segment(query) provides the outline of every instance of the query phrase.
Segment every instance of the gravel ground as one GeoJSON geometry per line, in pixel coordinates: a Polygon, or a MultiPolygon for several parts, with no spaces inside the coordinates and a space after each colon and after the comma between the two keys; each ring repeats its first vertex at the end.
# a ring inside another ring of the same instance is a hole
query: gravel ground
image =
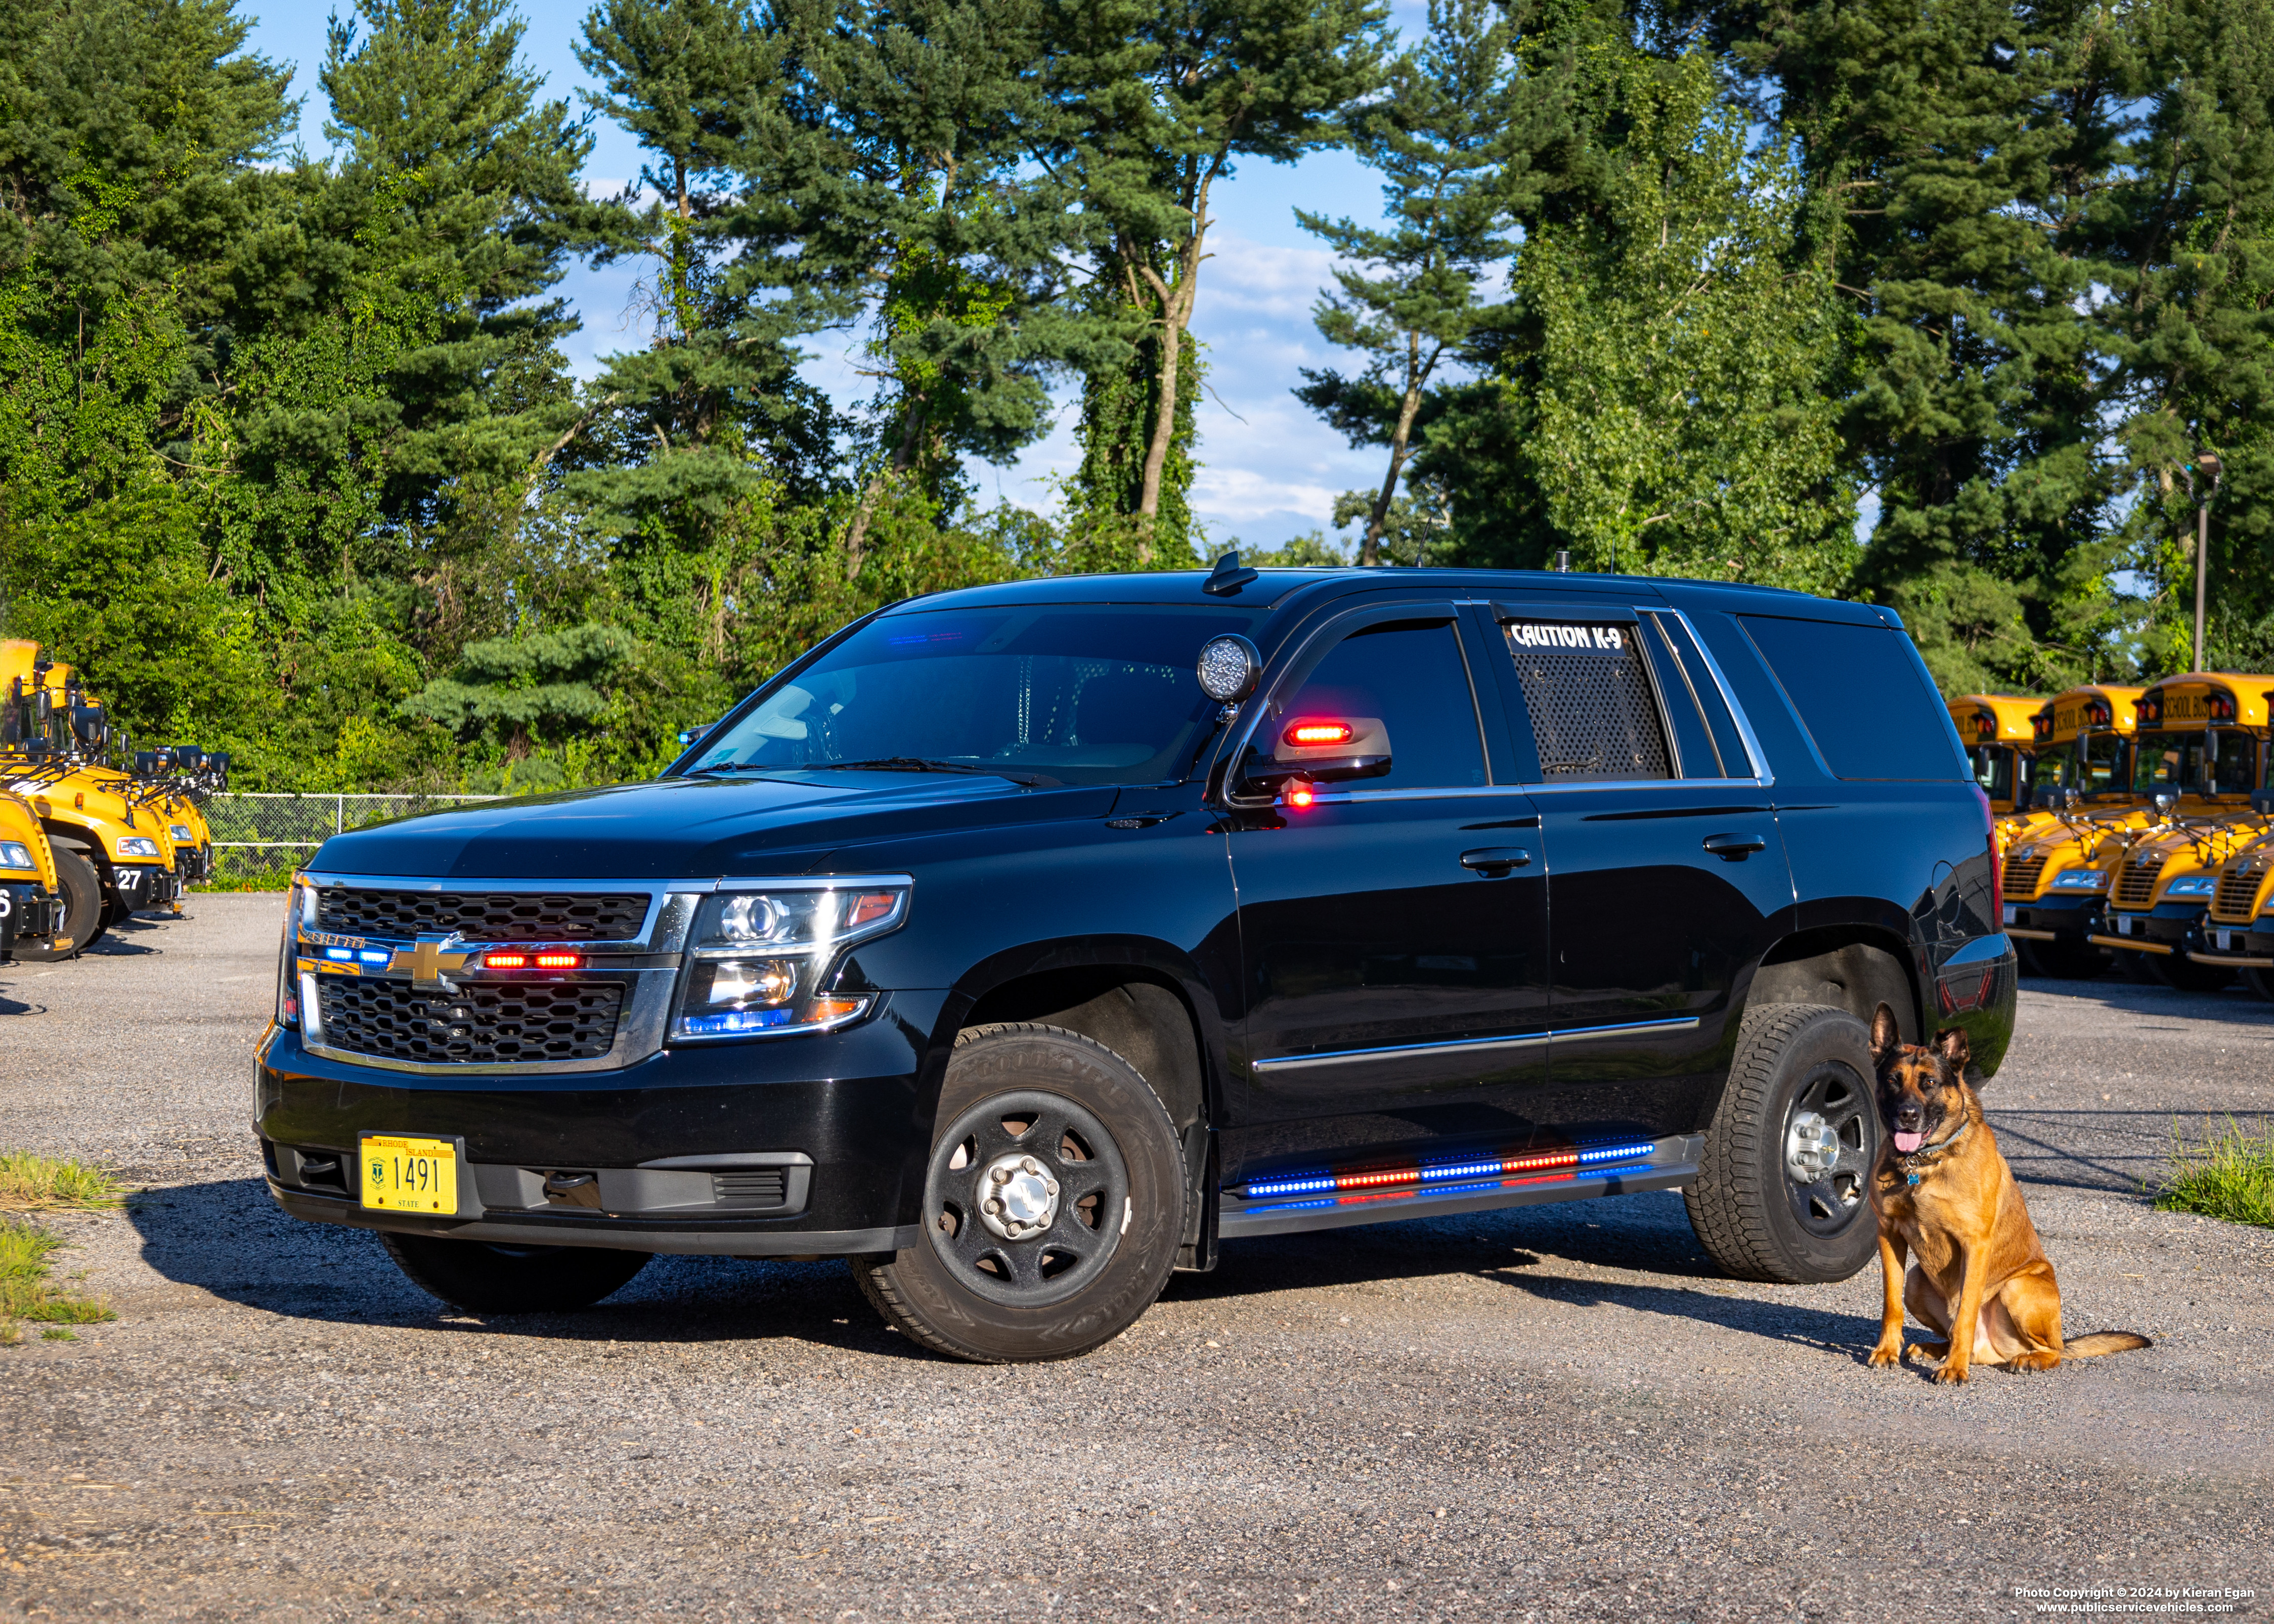
{"type": "Polygon", "coordinates": [[[75,1341],[0,1349],[0,1618],[897,1618],[1906,1619],[2030,1614],[2015,1588],[2235,1587],[2246,1616],[2268,1607],[2272,1234],[2152,1211],[2138,1193],[2174,1132],[2274,1111],[2274,1006],[2116,984],[2029,983],[2015,1050],[1986,1098],[2062,1280],[2069,1329],[2143,1329],[2158,1346],[2027,1379],[1990,1369],[1957,1391],[1862,1363],[1876,1333],[1878,1271],[1815,1289],[1728,1283],[1706,1270],[1672,1194],[1229,1244],[1214,1274],[1180,1277],[1133,1332],[1085,1360],[990,1370],[933,1359],[879,1327],[840,1266],[659,1259],[617,1298],[587,1313],[489,1324],[441,1311],[401,1280],[371,1237],[285,1221],[262,1194],[247,1129],[250,1050],[269,1006],[279,898],[209,896],[187,921],[133,928],[73,965],[0,968],[0,1143],[98,1157],[154,1188],[130,1214],[65,1219],[70,1263],[122,1316],[75,1341]]]}

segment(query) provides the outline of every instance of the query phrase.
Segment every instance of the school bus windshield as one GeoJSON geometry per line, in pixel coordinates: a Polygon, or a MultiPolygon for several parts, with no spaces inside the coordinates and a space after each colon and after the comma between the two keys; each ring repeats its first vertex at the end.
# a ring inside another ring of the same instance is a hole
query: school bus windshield
{"type": "Polygon", "coordinates": [[[2050,776],[2061,787],[2085,795],[2120,792],[2125,788],[2128,779],[2127,753],[2131,741],[2114,733],[2094,733],[2081,736],[2067,749],[2050,760],[2040,759],[2041,774],[2050,766],[2050,776]]]}
{"type": "Polygon", "coordinates": [[[1976,781],[1991,801],[2011,801],[2014,794],[2018,753],[2013,747],[1999,745],[1980,745],[1971,752],[1976,781]]]}
{"type": "Polygon", "coordinates": [[[2141,733],[2138,736],[2132,783],[2135,790],[2144,794],[2165,791],[2180,794],[2211,793],[2245,793],[2255,785],[2257,774],[2257,741],[2252,734],[2238,730],[2220,729],[2210,731],[2141,733]]]}

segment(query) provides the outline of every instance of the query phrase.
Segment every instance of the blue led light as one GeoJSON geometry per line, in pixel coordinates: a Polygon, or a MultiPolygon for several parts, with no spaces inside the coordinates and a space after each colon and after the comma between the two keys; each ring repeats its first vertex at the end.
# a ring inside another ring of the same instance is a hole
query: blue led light
{"type": "Polygon", "coordinates": [[[733,1011],[708,1016],[689,1016],[683,1021],[683,1030],[689,1035],[726,1035],[761,1030],[789,1024],[792,1012],[785,1008],[762,1011],[733,1011]]]}
{"type": "Polygon", "coordinates": [[[1419,1177],[1425,1182],[1496,1174],[1502,1171],[1502,1158],[1493,1160],[1422,1168],[1419,1177]]]}
{"type": "Polygon", "coordinates": [[[1317,1176],[1251,1184],[1245,1185],[1241,1193],[1247,1199],[1325,1191],[1336,1189],[1336,1180],[1330,1176],[1317,1176]]]}
{"type": "Polygon", "coordinates": [[[1583,1165],[1603,1161],[1628,1159],[1649,1154],[1654,1147],[1649,1142],[1628,1146],[1602,1148],[1580,1152],[1579,1161],[1583,1165]]]}
{"type": "Polygon", "coordinates": [[[363,950],[357,954],[362,963],[384,966],[391,962],[392,953],[385,950],[363,950]]]}
{"type": "Polygon", "coordinates": [[[334,961],[345,962],[352,961],[353,954],[351,951],[344,948],[328,948],[325,950],[327,959],[334,961]]]}

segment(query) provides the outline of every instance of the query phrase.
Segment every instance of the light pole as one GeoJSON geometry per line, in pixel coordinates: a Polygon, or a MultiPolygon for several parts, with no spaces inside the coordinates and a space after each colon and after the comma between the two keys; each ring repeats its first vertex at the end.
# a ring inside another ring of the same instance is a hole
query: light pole
{"type": "Polygon", "coordinates": [[[2198,528],[2195,584],[2193,672],[2203,672],[2208,550],[2208,504],[2210,495],[2218,489],[2224,466],[2217,455],[2204,452],[2196,458],[2197,464],[2209,481],[2208,488],[2192,476],[2190,481],[2196,497],[2198,528]]]}

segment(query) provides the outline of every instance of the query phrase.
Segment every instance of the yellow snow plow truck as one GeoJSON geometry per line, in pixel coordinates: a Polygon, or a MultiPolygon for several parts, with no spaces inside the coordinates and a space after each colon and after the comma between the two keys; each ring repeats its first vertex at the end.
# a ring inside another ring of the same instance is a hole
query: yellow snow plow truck
{"type": "Polygon", "coordinates": [[[2147,688],[2138,702],[2133,786],[2156,807],[2157,821],[2135,834],[2116,863],[2102,929],[2091,940],[2120,954],[2143,956],[2155,978],[2176,988],[2201,990],[2225,985],[2237,966],[2195,957],[2206,950],[2203,925],[2226,862],[2274,826],[2263,811],[2270,731],[2268,690],[2274,688],[2274,675],[2193,673],[2168,677],[2147,688]]]}
{"type": "Polygon", "coordinates": [[[2132,752],[2140,688],[2093,684],[2066,690],[2042,707],[2033,718],[2034,758],[2030,807],[2027,819],[2007,819],[2010,832],[2003,877],[2004,924],[2027,967],[2042,975],[2081,978],[2097,975],[2109,966],[2110,952],[2094,942],[2110,881],[2108,868],[2127,835],[2155,816],[2147,798],[2132,788],[2132,752]]]}

